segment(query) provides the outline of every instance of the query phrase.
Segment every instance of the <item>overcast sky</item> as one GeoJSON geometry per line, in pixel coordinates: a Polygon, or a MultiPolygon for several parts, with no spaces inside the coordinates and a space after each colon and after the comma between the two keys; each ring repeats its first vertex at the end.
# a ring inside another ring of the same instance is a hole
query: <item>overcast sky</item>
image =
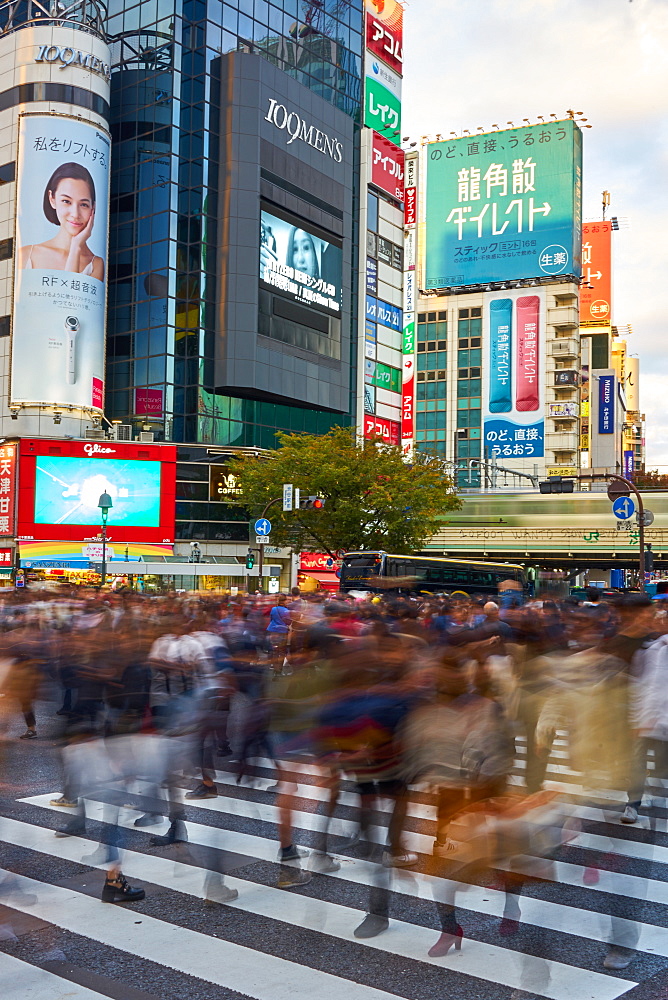
{"type": "Polygon", "coordinates": [[[584,176],[583,221],[601,219],[601,191],[611,191],[610,215],[618,215],[622,229],[614,235],[613,323],[633,326],[627,349],[641,358],[640,404],[647,417],[647,467],[665,466],[668,473],[668,301],[668,0],[407,0],[404,21],[403,135],[419,140],[421,136],[490,127],[494,123],[537,121],[536,115],[565,117],[567,109],[582,111],[592,128],[583,130],[584,176]]]}

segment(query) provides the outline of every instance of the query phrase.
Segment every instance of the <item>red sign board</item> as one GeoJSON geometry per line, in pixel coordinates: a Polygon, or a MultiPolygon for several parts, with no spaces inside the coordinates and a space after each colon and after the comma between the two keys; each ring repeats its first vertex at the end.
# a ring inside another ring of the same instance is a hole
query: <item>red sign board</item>
{"type": "Polygon", "coordinates": [[[366,0],[366,42],[367,50],[380,58],[398,74],[403,74],[403,8],[397,0],[366,0]]]}
{"type": "Polygon", "coordinates": [[[13,536],[15,529],[15,517],[17,493],[16,479],[17,473],[17,444],[11,443],[0,446],[0,536],[13,536]]]}
{"type": "Polygon", "coordinates": [[[582,283],[580,291],[580,321],[582,326],[606,326],[611,324],[611,279],[612,275],[611,246],[612,224],[606,221],[590,223],[584,223],[582,227],[582,283]]]}
{"type": "Polygon", "coordinates": [[[0,566],[9,566],[13,565],[13,558],[14,550],[10,548],[0,548],[0,566]]]}
{"type": "MultiPolygon", "coordinates": [[[[108,538],[111,543],[173,543],[175,531],[176,446],[111,441],[107,439],[84,441],[21,439],[18,461],[18,497],[16,537],[23,540],[74,541],[92,541],[100,531],[96,497],[106,490],[116,497],[109,513],[108,538]],[[90,524],[80,524],[82,510],[91,511],[90,524]],[[42,521],[48,515],[49,523],[42,521]]],[[[1,446],[0,451],[0,490],[2,490],[2,453],[9,446],[1,446]]],[[[13,533],[2,530],[2,516],[0,512],[0,534],[13,533]]]]}
{"type": "Polygon", "coordinates": [[[414,355],[406,354],[403,360],[402,383],[402,412],[401,427],[402,441],[407,442],[413,441],[414,433],[414,410],[415,378],[414,355]]]}
{"type": "Polygon", "coordinates": [[[398,201],[404,201],[404,152],[393,143],[374,131],[372,147],[372,173],[371,180],[374,185],[380,188],[398,201]]]}
{"type": "Polygon", "coordinates": [[[399,445],[401,427],[399,423],[388,419],[369,414],[366,414],[364,420],[364,437],[368,440],[378,437],[383,438],[383,443],[395,446],[399,445]]]}
{"type": "Polygon", "coordinates": [[[405,189],[404,206],[404,224],[407,226],[416,224],[417,220],[417,188],[413,187],[409,187],[405,189]]]}
{"type": "Polygon", "coordinates": [[[306,573],[314,571],[323,572],[329,571],[334,572],[339,568],[341,564],[339,560],[332,559],[332,557],[325,553],[303,552],[300,555],[300,562],[299,571],[306,573]]]}

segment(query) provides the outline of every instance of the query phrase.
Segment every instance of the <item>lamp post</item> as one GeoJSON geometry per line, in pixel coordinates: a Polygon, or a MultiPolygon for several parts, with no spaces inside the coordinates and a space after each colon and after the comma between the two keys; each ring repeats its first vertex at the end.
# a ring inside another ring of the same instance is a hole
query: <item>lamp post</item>
{"type": "Polygon", "coordinates": [[[102,556],[101,579],[101,586],[104,587],[106,580],[106,545],[107,535],[106,531],[107,527],[108,512],[113,506],[113,502],[111,496],[105,492],[99,497],[98,506],[101,510],[102,530],[102,556]]]}

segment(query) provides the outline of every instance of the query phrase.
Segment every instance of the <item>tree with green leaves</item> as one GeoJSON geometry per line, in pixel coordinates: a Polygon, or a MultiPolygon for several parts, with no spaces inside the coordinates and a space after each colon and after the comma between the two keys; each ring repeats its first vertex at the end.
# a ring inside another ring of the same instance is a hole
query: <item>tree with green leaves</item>
{"type": "Polygon", "coordinates": [[[324,435],[278,433],[279,449],[262,457],[240,456],[230,463],[230,471],[241,479],[243,502],[251,517],[261,514],[269,502],[282,497],[283,484],[290,483],[300,490],[302,498],[316,495],[325,498],[324,509],[283,512],[280,500],[269,508],[266,513],[272,523],[271,544],[292,546],[297,551],[323,551],[333,554],[338,550],[379,549],[397,553],[409,553],[420,549],[441,525],[442,513],[462,507],[453,482],[444,472],[441,459],[424,457],[414,464],[405,463],[399,447],[384,444],[378,440],[360,440],[351,428],[335,427],[324,435]]]}

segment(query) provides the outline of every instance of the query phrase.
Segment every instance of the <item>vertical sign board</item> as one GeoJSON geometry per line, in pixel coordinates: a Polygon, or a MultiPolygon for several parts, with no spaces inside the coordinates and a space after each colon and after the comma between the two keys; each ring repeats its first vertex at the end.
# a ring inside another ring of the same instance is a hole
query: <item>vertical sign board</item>
{"type": "Polygon", "coordinates": [[[615,377],[612,375],[599,376],[599,401],[598,430],[599,434],[610,434],[614,433],[615,423],[614,415],[615,405],[615,377]]]}
{"type": "Polygon", "coordinates": [[[398,74],[403,74],[403,6],[396,0],[365,0],[366,20],[366,37],[367,59],[369,52],[381,59],[398,74]]]}
{"type": "Polygon", "coordinates": [[[628,480],[632,481],[634,473],[634,450],[624,450],[624,477],[628,480]]]}
{"type": "Polygon", "coordinates": [[[101,409],[103,405],[105,350],[105,307],[110,138],[100,126],[72,117],[49,113],[32,113],[19,115],[13,319],[11,355],[11,402],[101,409]]]}
{"type": "Polygon", "coordinates": [[[385,192],[398,201],[404,201],[404,151],[375,131],[372,134],[372,163],[371,182],[385,192]]]}
{"type": "Polygon", "coordinates": [[[581,133],[571,119],[488,134],[432,143],[425,146],[427,161],[426,220],[426,289],[431,289],[527,278],[581,274],[581,178],[582,162],[581,133]]]}
{"type": "Polygon", "coordinates": [[[374,130],[397,147],[401,147],[401,78],[385,66],[380,59],[367,57],[366,63],[364,125],[374,130]]]}
{"type": "Polygon", "coordinates": [[[404,324],[402,342],[402,411],[401,428],[403,453],[407,458],[412,455],[414,446],[416,342],[415,315],[417,291],[416,268],[416,236],[418,193],[418,155],[413,152],[407,156],[405,163],[406,196],[404,206],[405,210],[404,219],[404,324]]]}
{"type": "Polygon", "coordinates": [[[0,536],[11,536],[15,535],[16,487],[17,457],[17,444],[5,444],[0,447],[0,536]]]}
{"type": "Polygon", "coordinates": [[[544,411],[545,407],[544,362],[546,328],[545,315],[545,297],[541,288],[528,296],[521,290],[485,294],[483,313],[483,359],[482,404],[485,455],[505,459],[536,459],[544,456],[544,411]]]}
{"type": "Polygon", "coordinates": [[[580,290],[580,326],[585,327],[610,325],[612,319],[611,306],[612,250],[611,245],[612,223],[604,221],[582,224],[582,274],[583,280],[580,290]]]}

